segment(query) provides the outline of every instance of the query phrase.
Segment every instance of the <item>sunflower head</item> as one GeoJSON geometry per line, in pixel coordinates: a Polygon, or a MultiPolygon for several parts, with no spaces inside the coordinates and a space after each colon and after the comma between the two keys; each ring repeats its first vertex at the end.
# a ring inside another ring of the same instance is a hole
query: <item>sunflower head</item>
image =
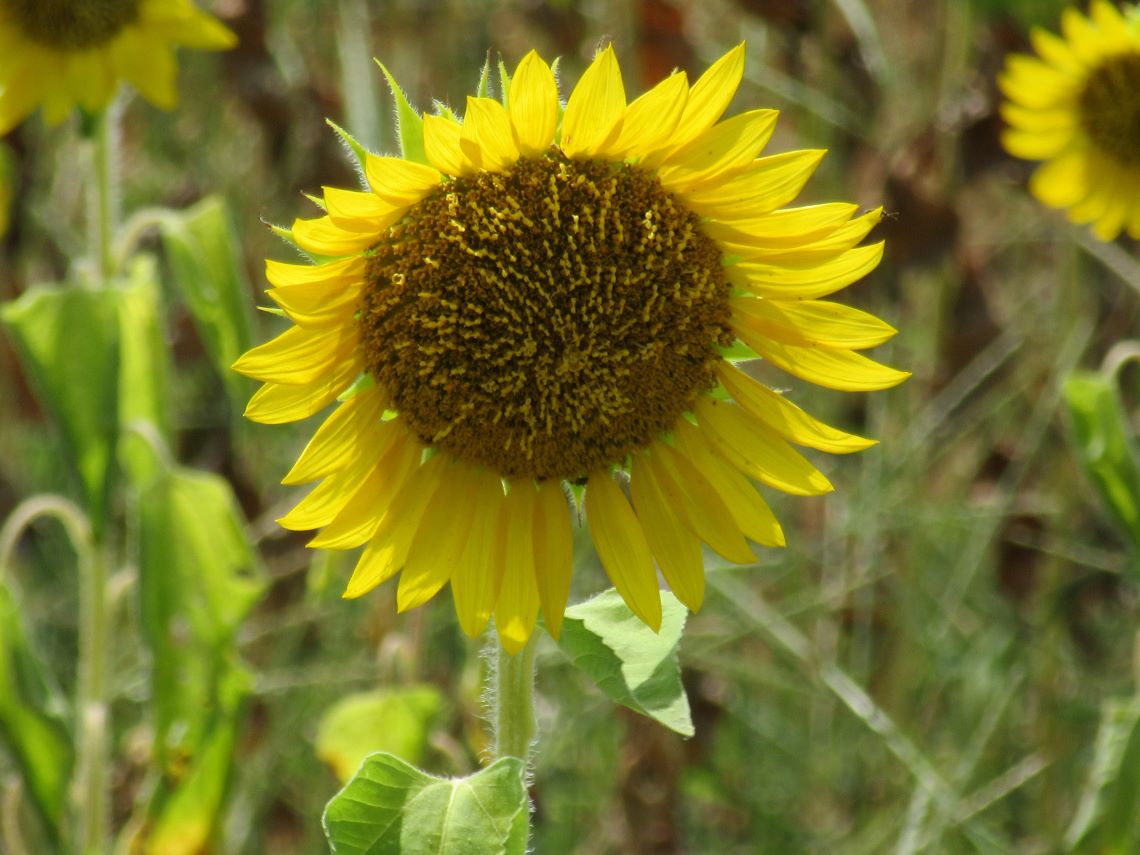
{"type": "Polygon", "coordinates": [[[1088,17],[1069,7],[1061,18],[1061,36],[1036,28],[1030,35],[1038,56],[1011,55],[999,83],[1008,101],[1001,106],[1008,127],[1001,140],[1008,151],[1021,158],[1044,161],[1031,180],[1030,189],[1045,205],[1066,210],[1073,223],[1090,223],[1098,239],[1113,240],[1122,230],[1140,239],[1140,14],[1134,6],[1124,13],[1106,0],[1093,0],[1088,17]]]}
{"type": "Polygon", "coordinates": [[[873,443],[823,424],[750,374],[743,362],[761,358],[797,377],[844,391],[886,388],[907,376],[857,353],[888,339],[895,330],[871,315],[822,299],[864,276],[881,258],[882,244],[860,245],[881,214],[841,203],[787,208],[821,159],[815,150],[760,156],[775,126],[775,111],[755,110],[721,120],[742,78],[743,45],[723,56],[693,85],[679,72],[628,104],[613,48],[600,52],[562,105],[551,68],[533,51],[502,82],[502,98],[469,97],[461,119],[445,107],[402,128],[406,157],[366,156],[364,191],[324,188],[324,217],[296,221],[289,233],[299,250],[326,260],[317,264],[268,263],[269,294],[294,326],[242,357],[234,368],[263,382],[246,415],[269,424],[305,418],[341,399],[285,478],[286,483],[321,482],[280,523],[295,530],[321,529],[311,547],[364,548],[345,595],[358,596],[399,572],[398,608],[420,606],[450,582],[461,626],[474,636],[493,615],[504,646],[517,651],[533,630],[539,609],[557,635],[570,588],[572,510],[565,484],[584,486],[583,509],[602,564],[633,611],[654,628],[661,622],[657,570],[684,603],[698,609],[704,590],[702,543],[736,563],[755,562],[751,544],[783,545],[783,533],[753,482],[803,496],[828,492],[832,485],[791,444],[844,454],[873,443]]]}
{"type": "Polygon", "coordinates": [[[108,105],[121,79],[133,84],[145,98],[160,107],[172,108],[176,102],[174,47],[178,45],[206,49],[225,49],[237,43],[233,34],[213,18],[201,12],[188,0],[0,0],[0,133],[6,133],[41,104],[48,123],[59,123],[76,104],[94,114],[108,105]]]}

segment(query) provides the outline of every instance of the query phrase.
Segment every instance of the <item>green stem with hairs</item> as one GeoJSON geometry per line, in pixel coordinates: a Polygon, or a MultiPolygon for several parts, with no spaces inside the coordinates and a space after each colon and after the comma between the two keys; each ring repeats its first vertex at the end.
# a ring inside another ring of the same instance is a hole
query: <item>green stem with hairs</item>
{"type": "Polygon", "coordinates": [[[494,758],[515,757],[528,762],[536,730],[533,689],[535,669],[534,657],[535,643],[533,634],[520,652],[512,656],[497,642],[497,657],[490,677],[492,690],[491,696],[494,707],[494,758]]]}

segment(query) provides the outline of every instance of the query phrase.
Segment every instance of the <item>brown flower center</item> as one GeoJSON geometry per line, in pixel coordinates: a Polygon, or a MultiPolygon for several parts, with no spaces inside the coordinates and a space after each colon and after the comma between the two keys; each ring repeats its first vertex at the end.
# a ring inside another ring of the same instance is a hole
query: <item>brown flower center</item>
{"type": "Polygon", "coordinates": [[[552,151],[550,155],[520,160],[511,170],[452,180],[419,203],[371,254],[360,314],[366,365],[423,442],[507,477],[574,479],[604,465],[617,463],[673,426],[701,392],[713,387],[717,344],[731,344],[727,285],[718,246],[700,230],[698,219],[645,170],[598,161],[571,161],[552,151]]]}
{"type": "Polygon", "coordinates": [[[1129,166],[1140,166],[1140,52],[1108,57],[1089,77],[1079,99],[1081,125],[1091,140],[1100,150],[1120,163],[1129,166]]]}
{"type": "Polygon", "coordinates": [[[137,19],[140,0],[0,0],[0,4],[19,28],[31,39],[51,47],[65,49],[82,49],[107,42],[124,27],[137,19]]]}

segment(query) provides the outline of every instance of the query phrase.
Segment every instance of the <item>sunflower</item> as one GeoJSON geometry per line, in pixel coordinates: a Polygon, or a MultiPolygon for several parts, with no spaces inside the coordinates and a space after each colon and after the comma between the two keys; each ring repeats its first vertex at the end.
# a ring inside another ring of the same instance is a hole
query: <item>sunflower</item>
{"type": "Polygon", "coordinates": [[[834,453],[860,451],[874,442],[830,427],[736,366],[734,359],[759,356],[794,376],[843,391],[891,387],[908,376],[856,353],[890,339],[895,329],[865,312],[822,300],[876,268],[883,244],[859,245],[882,213],[840,203],[787,208],[820,161],[821,150],[757,157],[773,132],[777,112],[761,108],[719,122],[743,74],[743,44],[722,57],[693,86],[678,72],[629,104],[612,47],[598,53],[562,107],[552,69],[533,51],[503,81],[502,99],[470,97],[462,121],[444,106],[403,129],[405,157],[365,156],[366,192],[323,188],[324,217],[294,222],[291,239],[320,264],[267,264],[268,294],[294,326],[240,358],[234,369],[262,382],[245,415],[266,424],[304,419],[340,399],[283,482],[321,482],[280,523],[291,530],[323,529],[309,546],[337,549],[365,546],[344,595],[355,598],[400,572],[396,606],[402,611],[424,604],[450,582],[460,625],[474,637],[493,616],[503,646],[515,653],[532,633],[539,610],[557,637],[571,584],[571,516],[584,510],[601,564],[633,612],[655,630],[662,619],[656,566],[679,599],[695,611],[704,595],[702,542],[733,563],[755,562],[750,543],[783,546],[785,535],[751,479],[791,494],[823,494],[833,486],[791,443],[834,453]]]}
{"type": "Polygon", "coordinates": [[[1009,126],[1001,137],[1006,150],[1019,158],[1045,161],[1032,176],[1029,188],[1039,200],[1050,207],[1065,209],[1073,223],[1091,223],[1094,234],[1103,241],[1113,240],[1124,229],[1134,238],[1140,238],[1140,12],[1133,6],[1125,15],[1106,0],[1094,0],[1088,17],[1069,7],[1060,19],[1063,38],[1041,29],[1033,29],[1030,39],[1040,58],[1017,54],[1010,56],[998,83],[1009,101],[1002,105],[1002,115],[1009,126]]]}
{"type": "Polygon", "coordinates": [[[42,104],[48,124],[58,124],[76,104],[93,114],[107,107],[121,78],[129,82],[152,104],[170,110],[177,102],[174,45],[205,49],[227,49],[237,43],[233,33],[212,17],[198,10],[190,0],[0,0],[0,133],[6,133],[42,104]]]}

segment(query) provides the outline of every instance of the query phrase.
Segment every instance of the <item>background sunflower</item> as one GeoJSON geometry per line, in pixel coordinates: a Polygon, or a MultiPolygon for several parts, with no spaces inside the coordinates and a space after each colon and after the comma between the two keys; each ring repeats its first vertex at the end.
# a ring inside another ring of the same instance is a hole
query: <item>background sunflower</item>
{"type": "MultiPolygon", "coordinates": [[[[1074,365],[1092,366],[1140,324],[1133,243],[1070,242],[1071,228],[1024,191],[1035,166],[1002,150],[999,77],[1009,53],[1031,54],[1030,23],[1058,32],[1062,3],[1049,0],[801,3],[724,0],[684,3],[486,2],[388,3],[372,18],[365,3],[247,2],[208,5],[242,41],[226,54],[180,56],[180,112],[129,111],[124,121],[125,205],[184,204],[221,189],[242,237],[238,264],[218,263],[210,281],[236,283],[194,305],[170,304],[173,452],[190,465],[224,474],[236,489],[270,581],[235,643],[251,671],[250,696],[232,752],[238,760],[217,851],[242,854],[322,852],[319,812],[375,729],[347,725],[383,719],[400,752],[441,773],[469,773],[484,747],[477,685],[482,664],[443,597],[398,618],[391,584],[350,603],[340,599],[353,555],[313,549],[274,522],[295,504],[297,488],[278,484],[320,423],[314,416],[295,430],[242,424],[239,413],[257,386],[227,371],[223,345],[248,348],[284,325],[267,316],[251,331],[225,305],[253,305],[264,287],[264,258],[301,264],[259,220],[290,224],[307,194],[360,185],[341,140],[321,123],[327,115],[378,151],[398,151],[386,81],[371,59],[378,55],[416,104],[462,104],[490,44],[511,66],[531,49],[561,60],[561,80],[578,81],[604,32],[612,37],[631,94],[683,67],[693,79],[737,42],[748,42],[747,71],[727,116],[765,105],[782,111],[768,150],[827,149],[802,201],[846,200],[887,214],[868,240],[886,239],[889,255],[846,300],[901,330],[876,356],[916,374],[892,392],[855,396],[795,383],[796,400],[818,418],[881,443],[855,456],[812,455],[836,490],[823,499],[763,493],[788,535],[788,548],[762,550],[756,567],[739,570],[710,555],[705,607],[689,620],[680,654],[697,731],[689,741],[613,709],[549,645],[539,649],[543,765],[536,773],[538,853],[833,851],[837,853],[1027,851],[1129,851],[1134,794],[1120,770],[1135,768],[1131,709],[1136,602],[1130,542],[1091,492],[1073,457],[1057,380],[1074,365]],[[1123,734],[1111,755],[1095,753],[1102,714],[1123,734]],[[1091,772],[1103,758],[1103,787],[1088,789],[1091,772]],[[1092,824],[1077,822],[1086,795],[1092,824]]],[[[29,121],[9,134],[17,215],[0,247],[0,296],[10,300],[38,281],[61,278],[86,222],[71,170],[79,142],[29,121]]],[[[56,442],[5,337],[0,345],[0,517],[25,496],[69,484],[56,442]]],[[[45,525],[23,541],[13,573],[33,644],[62,683],[69,680],[75,640],[72,553],[57,530],[45,525]]],[[[113,780],[116,811],[147,796],[151,710],[142,692],[148,652],[142,647],[116,650],[113,685],[122,750],[113,780]]],[[[575,543],[574,602],[608,584],[583,532],[575,543]]],[[[172,270],[193,269],[175,245],[143,241],[172,270]]],[[[1137,401],[1134,368],[1120,375],[1126,402],[1137,401]]],[[[229,544],[216,526],[203,539],[211,554],[229,544]]],[[[1,781],[15,777],[15,763],[0,751],[1,781]]],[[[137,621],[129,586],[120,620],[137,621]]],[[[765,379],[783,389],[794,382],[774,370],[765,379]]],[[[24,802],[25,834],[37,827],[24,802]]],[[[226,594],[206,605],[225,613],[226,594]]]]}

